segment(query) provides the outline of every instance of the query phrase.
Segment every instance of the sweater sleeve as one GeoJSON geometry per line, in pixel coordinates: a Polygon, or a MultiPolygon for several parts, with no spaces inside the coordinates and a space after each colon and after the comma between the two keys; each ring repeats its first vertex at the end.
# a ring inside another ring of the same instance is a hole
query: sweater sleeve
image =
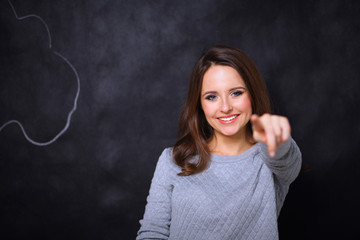
{"type": "Polygon", "coordinates": [[[265,163],[273,173],[277,181],[282,185],[290,185],[295,179],[298,175],[301,167],[302,160],[301,153],[297,145],[291,137],[289,140],[278,147],[275,157],[271,158],[268,154],[267,145],[262,143],[260,144],[261,148],[261,153],[263,157],[265,163]]]}
{"type": "Polygon", "coordinates": [[[267,145],[262,143],[260,145],[262,158],[265,163],[273,174],[274,178],[276,197],[277,216],[279,215],[290,185],[295,179],[298,175],[301,167],[302,160],[301,153],[297,145],[291,137],[288,141],[278,147],[275,157],[271,158],[268,154],[267,145]]]}
{"type": "Polygon", "coordinates": [[[141,226],[138,232],[137,240],[144,239],[168,239],[169,235],[169,231],[171,219],[171,204],[172,186],[170,183],[169,173],[170,173],[170,158],[171,153],[170,149],[165,149],[161,155],[158,161],[151,184],[150,190],[147,199],[147,204],[145,208],[145,212],[143,218],[140,222],[141,226]]]}

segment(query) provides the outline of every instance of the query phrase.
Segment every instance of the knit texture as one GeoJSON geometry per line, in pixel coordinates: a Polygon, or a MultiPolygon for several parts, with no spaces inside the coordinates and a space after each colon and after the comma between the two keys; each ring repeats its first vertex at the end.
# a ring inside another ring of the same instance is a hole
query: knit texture
{"type": "Polygon", "coordinates": [[[301,164],[301,154],[295,142],[292,139],[281,145],[274,158],[270,158],[267,153],[266,144],[258,143],[242,154],[234,156],[223,156],[212,154],[210,166],[203,172],[187,176],[180,176],[176,175],[182,170],[174,162],[171,148],[165,149],[159,158],[151,185],[144,216],[140,221],[141,227],[138,233],[137,239],[155,239],[224,240],[245,239],[258,240],[262,239],[267,240],[278,239],[277,219],[289,188],[290,183],[295,179],[299,172],[301,164]]]}

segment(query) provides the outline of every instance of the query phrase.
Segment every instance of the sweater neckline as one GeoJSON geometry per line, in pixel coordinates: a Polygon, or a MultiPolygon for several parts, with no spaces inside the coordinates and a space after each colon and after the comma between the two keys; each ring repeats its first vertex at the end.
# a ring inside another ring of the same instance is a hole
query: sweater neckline
{"type": "Polygon", "coordinates": [[[249,149],[242,153],[237,155],[227,156],[223,155],[219,155],[212,153],[210,153],[211,161],[216,162],[222,163],[227,162],[234,162],[241,161],[248,158],[251,155],[258,150],[258,147],[260,143],[256,143],[251,147],[249,149]]]}

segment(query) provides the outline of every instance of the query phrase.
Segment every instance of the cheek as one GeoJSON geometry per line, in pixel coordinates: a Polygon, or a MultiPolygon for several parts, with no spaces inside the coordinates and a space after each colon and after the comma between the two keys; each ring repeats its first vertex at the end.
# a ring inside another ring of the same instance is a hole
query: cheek
{"type": "Polygon", "coordinates": [[[201,104],[201,106],[206,118],[213,116],[215,114],[216,110],[215,104],[207,103],[202,101],[201,104]]]}
{"type": "Polygon", "coordinates": [[[213,112],[211,105],[212,104],[207,104],[207,103],[202,101],[201,104],[203,111],[206,117],[211,116],[212,114],[212,110],[213,112]]]}
{"type": "Polygon", "coordinates": [[[249,113],[252,114],[252,109],[251,102],[250,98],[246,96],[247,97],[242,98],[238,101],[236,103],[236,108],[242,111],[243,112],[249,113]]]}

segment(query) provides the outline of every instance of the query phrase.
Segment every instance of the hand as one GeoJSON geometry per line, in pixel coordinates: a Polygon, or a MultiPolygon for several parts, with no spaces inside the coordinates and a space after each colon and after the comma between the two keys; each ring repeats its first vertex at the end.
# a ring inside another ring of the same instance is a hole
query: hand
{"type": "Polygon", "coordinates": [[[253,133],[253,137],[255,141],[265,143],[268,147],[268,152],[270,157],[274,157],[276,155],[276,151],[279,146],[290,138],[291,128],[288,119],[285,117],[276,115],[264,114],[259,117],[257,114],[252,115],[250,120],[252,124],[253,133]]]}

